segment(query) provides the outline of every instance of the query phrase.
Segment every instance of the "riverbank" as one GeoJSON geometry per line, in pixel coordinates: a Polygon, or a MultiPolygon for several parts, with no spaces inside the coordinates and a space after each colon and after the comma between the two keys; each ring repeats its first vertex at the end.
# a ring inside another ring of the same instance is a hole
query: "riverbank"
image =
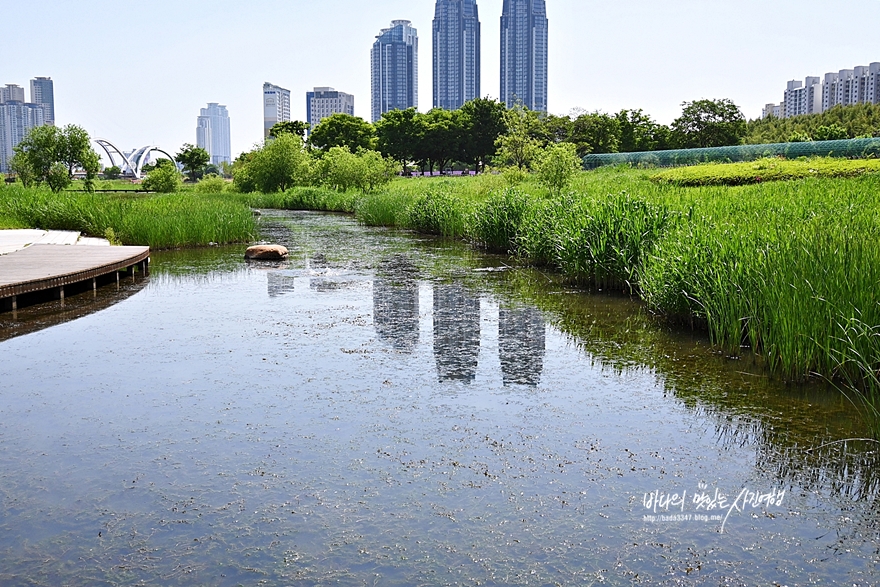
{"type": "MultiPolygon", "coordinates": [[[[370,194],[342,193],[322,188],[296,188],[280,194],[193,194],[130,196],[62,194],[12,188],[0,189],[0,216],[30,227],[78,230],[101,237],[111,230],[118,242],[164,248],[247,241],[256,238],[256,224],[249,208],[311,209],[353,213],[364,224],[405,228],[469,241],[477,246],[518,256],[524,262],[557,270],[582,287],[619,290],[642,298],[651,311],[667,319],[705,328],[719,350],[738,357],[746,346],[763,357],[772,373],[794,382],[817,376],[842,381],[852,388],[880,390],[880,308],[874,296],[880,285],[880,175],[830,179],[814,178],[735,187],[714,186],[686,187],[652,181],[655,171],[607,168],[578,175],[569,194],[555,199],[528,178],[514,186],[506,176],[399,179],[382,191],[370,194]]],[[[867,406],[876,414],[879,403],[867,406]]]]}

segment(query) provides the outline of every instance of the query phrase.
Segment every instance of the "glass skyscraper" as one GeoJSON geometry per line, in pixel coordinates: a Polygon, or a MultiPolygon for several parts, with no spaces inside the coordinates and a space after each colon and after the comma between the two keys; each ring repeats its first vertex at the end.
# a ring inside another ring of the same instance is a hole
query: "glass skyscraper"
{"type": "Polygon", "coordinates": [[[231,151],[230,120],[226,106],[215,103],[209,103],[207,108],[200,109],[200,115],[197,122],[197,146],[206,150],[210,156],[210,163],[217,165],[224,161],[228,163],[232,163],[231,151]]]}
{"type": "Polygon", "coordinates": [[[547,112],[548,62],[548,24],[545,0],[504,0],[501,21],[501,52],[500,99],[510,107],[520,103],[534,111],[547,112]]]}
{"type": "Polygon", "coordinates": [[[460,108],[465,102],[480,97],[480,25],[476,0],[437,0],[433,25],[433,107],[454,110],[460,108]]]}
{"type": "Polygon", "coordinates": [[[44,111],[45,124],[54,125],[55,120],[54,101],[54,85],[51,77],[37,77],[30,81],[31,99],[32,103],[43,105],[44,111]]]}
{"type": "Polygon", "coordinates": [[[390,27],[381,31],[371,49],[371,63],[372,81],[371,85],[372,121],[377,122],[385,112],[397,109],[402,110],[418,106],[418,40],[417,31],[408,20],[394,20],[390,27]]]}

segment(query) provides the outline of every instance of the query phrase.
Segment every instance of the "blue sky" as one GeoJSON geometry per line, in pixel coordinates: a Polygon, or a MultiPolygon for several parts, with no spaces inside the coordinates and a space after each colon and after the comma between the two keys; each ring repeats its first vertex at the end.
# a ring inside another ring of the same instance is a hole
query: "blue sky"
{"type": "MultiPolygon", "coordinates": [[[[411,19],[420,36],[419,106],[424,111],[431,107],[431,28],[434,0],[235,0],[154,0],[140,3],[97,0],[30,2],[6,0],[0,14],[3,33],[0,84],[16,83],[25,87],[33,76],[51,76],[54,81],[58,124],[77,123],[96,137],[107,138],[125,150],[152,143],[175,152],[183,142],[195,142],[196,116],[209,101],[226,104],[231,114],[233,154],[248,149],[262,137],[261,89],[265,80],[292,90],[293,118],[305,119],[305,92],[315,86],[331,86],[355,95],[356,114],[369,119],[369,52],[376,34],[394,19],[411,19]]],[[[549,110],[562,115],[574,108],[612,112],[625,108],[641,108],[661,123],[670,123],[680,112],[682,102],[703,98],[731,98],[753,119],[767,102],[781,101],[785,81],[880,61],[880,44],[873,28],[880,13],[878,0],[825,1],[807,0],[616,0],[547,0],[549,24],[549,110]]],[[[482,27],[482,94],[498,97],[499,19],[503,0],[478,0],[482,27]]]]}

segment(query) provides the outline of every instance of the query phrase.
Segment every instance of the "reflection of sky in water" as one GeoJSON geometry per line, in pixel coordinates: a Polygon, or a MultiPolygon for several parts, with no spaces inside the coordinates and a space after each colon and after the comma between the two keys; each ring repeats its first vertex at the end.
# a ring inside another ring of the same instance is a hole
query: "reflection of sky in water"
{"type": "Polygon", "coordinates": [[[492,262],[386,231],[361,229],[345,218],[293,214],[283,238],[292,253],[288,270],[266,269],[243,263],[238,252],[156,254],[152,281],[139,294],[81,319],[0,344],[0,584],[251,584],[526,585],[632,585],[877,584],[877,522],[866,446],[840,443],[812,453],[808,447],[864,433],[835,415],[847,409],[820,394],[776,386],[706,352],[705,347],[638,325],[638,309],[625,301],[580,297],[560,289],[545,297],[526,297],[512,285],[516,275],[474,273],[467,268],[492,262]],[[699,492],[700,484],[725,491],[786,489],[784,506],[732,514],[722,536],[716,522],[644,522],[646,492],[699,492]],[[614,349],[628,344],[643,351],[644,361],[614,362],[614,349]],[[574,310],[589,336],[572,337],[574,310]],[[315,279],[346,286],[312,288],[315,279]],[[561,298],[573,314],[557,312],[561,298]]]}

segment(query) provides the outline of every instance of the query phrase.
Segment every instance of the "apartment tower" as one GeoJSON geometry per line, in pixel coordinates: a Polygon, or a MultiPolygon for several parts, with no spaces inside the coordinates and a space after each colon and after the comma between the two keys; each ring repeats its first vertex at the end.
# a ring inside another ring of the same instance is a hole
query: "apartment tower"
{"type": "Polygon", "coordinates": [[[454,110],[459,108],[466,102],[480,97],[480,25],[476,0],[437,0],[433,25],[433,107],[454,110]]]}
{"type": "Polygon", "coordinates": [[[267,82],[263,85],[264,115],[264,138],[268,138],[270,129],[278,122],[285,122],[291,120],[290,99],[290,91],[267,82]]]}
{"type": "Polygon", "coordinates": [[[219,166],[224,161],[228,163],[232,163],[231,150],[230,121],[226,106],[215,103],[209,103],[206,108],[200,109],[200,115],[197,121],[197,146],[206,150],[210,156],[210,163],[219,166]]]}
{"type": "Polygon", "coordinates": [[[377,122],[386,111],[403,110],[418,106],[418,38],[417,31],[408,20],[395,20],[377,36],[371,51],[371,93],[372,121],[377,122]]]}
{"type": "Polygon", "coordinates": [[[504,0],[501,19],[501,45],[500,98],[509,108],[520,102],[532,111],[547,112],[548,88],[548,22],[544,0],[504,0]]]}

